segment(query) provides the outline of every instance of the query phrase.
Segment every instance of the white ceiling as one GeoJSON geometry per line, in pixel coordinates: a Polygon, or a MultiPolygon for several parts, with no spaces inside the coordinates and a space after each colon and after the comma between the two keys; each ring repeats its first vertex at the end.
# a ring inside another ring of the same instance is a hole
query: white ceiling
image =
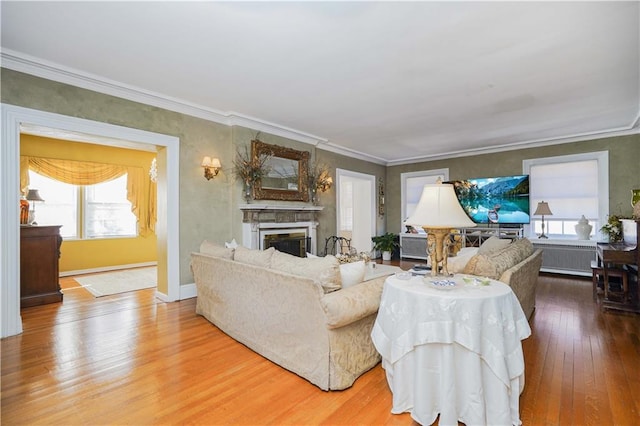
{"type": "Polygon", "coordinates": [[[1,2],[2,66],[231,124],[239,124],[313,143],[321,147],[387,164],[584,139],[605,135],[638,133],[640,112],[640,2],[630,2],[216,2],[1,2]]]}

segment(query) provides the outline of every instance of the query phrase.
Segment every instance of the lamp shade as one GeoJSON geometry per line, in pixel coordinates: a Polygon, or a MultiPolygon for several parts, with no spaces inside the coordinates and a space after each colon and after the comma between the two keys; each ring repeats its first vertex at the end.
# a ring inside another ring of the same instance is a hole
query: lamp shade
{"type": "Polygon", "coordinates": [[[203,159],[202,163],[202,167],[207,167],[220,168],[221,166],[220,160],[217,158],[212,158],[206,155],[203,159]]]}
{"type": "Polygon", "coordinates": [[[37,189],[30,189],[27,194],[26,199],[30,201],[44,201],[46,200],[42,199],[37,189]]]}
{"type": "Polygon", "coordinates": [[[547,202],[543,201],[539,202],[536,209],[534,213],[534,215],[539,216],[546,216],[553,215],[551,211],[547,202]]]}
{"type": "Polygon", "coordinates": [[[439,184],[428,184],[424,186],[422,194],[414,213],[404,222],[409,225],[431,228],[450,228],[473,227],[477,225],[470,219],[461,206],[455,194],[453,185],[437,183],[439,184]]]}

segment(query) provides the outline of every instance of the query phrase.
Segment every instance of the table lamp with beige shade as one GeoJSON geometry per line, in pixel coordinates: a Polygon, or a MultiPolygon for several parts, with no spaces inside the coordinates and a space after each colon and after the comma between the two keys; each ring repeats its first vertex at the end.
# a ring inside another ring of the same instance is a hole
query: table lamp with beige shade
{"type": "Polygon", "coordinates": [[[534,213],[535,216],[542,216],[542,221],[541,226],[542,232],[538,238],[541,239],[548,239],[548,237],[545,233],[545,227],[544,216],[548,216],[552,215],[552,213],[547,202],[541,200],[538,204],[534,213]]]}
{"type": "Polygon", "coordinates": [[[447,264],[448,250],[447,238],[452,229],[460,228],[475,227],[476,225],[467,215],[457,199],[453,185],[440,183],[424,185],[421,197],[413,214],[406,220],[405,225],[421,226],[427,234],[427,255],[431,260],[431,275],[449,275],[447,264]]]}
{"type": "Polygon", "coordinates": [[[38,189],[29,189],[26,198],[30,203],[33,207],[33,209],[29,211],[29,215],[28,224],[33,225],[37,225],[37,222],[35,220],[36,202],[42,202],[46,201],[40,196],[38,189]]]}

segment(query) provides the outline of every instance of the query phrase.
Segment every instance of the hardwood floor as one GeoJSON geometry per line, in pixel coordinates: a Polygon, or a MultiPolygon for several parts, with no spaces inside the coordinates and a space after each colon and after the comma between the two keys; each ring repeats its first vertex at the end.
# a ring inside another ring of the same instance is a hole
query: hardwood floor
{"type": "MultiPolygon", "coordinates": [[[[151,289],[95,299],[83,289],[67,282],[63,303],[23,309],[24,334],[2,340],[1,394],[1,424],[241,424],[245,425],[272,424],[368,424],[406,425],[415,424],[408,414],[390,414],[391,396],[380,364],[359,378],[352,388],[343,391],[325,392],[238,344],[195,313],[195,299],[166,304],[155,299],[151,289]]],[[[637,425],[640,412],[640,315],[603,312],[592,302],[590,280],[542,276],[539,280],[537,306],[531,323],[533,335],[524,341],[526,384],[520,403],[523,425],[637,425]]]]}

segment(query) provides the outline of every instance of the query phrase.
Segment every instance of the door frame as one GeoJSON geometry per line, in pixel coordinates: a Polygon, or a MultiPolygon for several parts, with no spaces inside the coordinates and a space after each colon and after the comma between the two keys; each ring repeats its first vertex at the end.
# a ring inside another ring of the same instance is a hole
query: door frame
{"type": "Polygon", "coordinates": [[[0,201],[0,289],[0,338],[22,333],[22,323],[20,313],[20,279],[19,240],[20,236],[19,213],[20,134],[22,123],[103,138],[118,139],[158,150],[159,163],[165,165],[164,170],[159,169],[158,192],[158,200],[164,200],[166,208],[158,209],[156,232],[158,236],[158,256],[164,256],[166,262],[158,262],[159,268],[162,263],[166,263],[166,271],[159,272],[159,276],[167,276],[167,293],[156,292],[157,297],[164,301],[174,301],[180,299],[179,260],[179,219],[179,138],[172,136],[42,111],[6,104],[0,104],[2,120],[2,142],[0,146],[0,189],[3,195],[0,201]]]}
{"type": "MultiPolygon", "coordinates": [[[[371,203],[370,207],[371,217],[371,236],[375,236],[377,229],[377,211],[376,204],[377,206],[376,176],[368,174],[337,168],[336,171],[336,235],[339,235],[340,231],[340,213],[341,209],[340,194],[341,182],[345,177],[349,177],[369,181],[371,194],[371,203]]],[[[369,251],[371,248],[371,244],[367,250],[360,249],[362,251],[369,251]]]]}

